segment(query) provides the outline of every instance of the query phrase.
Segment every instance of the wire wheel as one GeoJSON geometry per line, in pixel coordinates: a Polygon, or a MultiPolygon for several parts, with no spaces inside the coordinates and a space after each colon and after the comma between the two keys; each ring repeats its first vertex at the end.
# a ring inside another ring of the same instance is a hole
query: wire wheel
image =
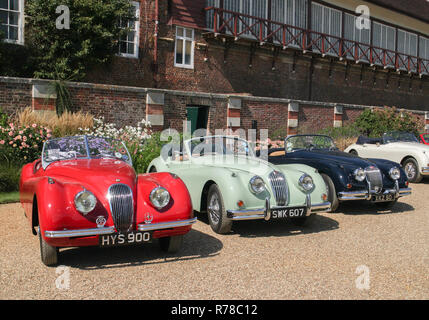
{"type": "Polygon", "coordinates": [[[221,193],[217,185],[213,184],[209,188],[207,200],[207,205],[208,219],[211,227],[214,232],[221,234],[230,233],[232,226],[232,220],[227,218],[227,215],[221,193]]]}

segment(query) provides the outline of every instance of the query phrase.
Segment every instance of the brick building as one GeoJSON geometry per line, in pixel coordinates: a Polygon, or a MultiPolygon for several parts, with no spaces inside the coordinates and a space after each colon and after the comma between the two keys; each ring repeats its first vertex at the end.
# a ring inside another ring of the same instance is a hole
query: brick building
{"type": "MultiPolygon", "coordinates": [[[[356,116],[359,112],[346,111],[348,106],[395,106],[424,112],[429,108],[429,3],[425,0],[366,0],[151,0],[132,1],[135,9],[137,21],[129,25],[135,29],[125,39],[121,39],[118,54],[110,67],[92,72],[87,78],[87,82],[117,86],[146,88],[141,92],[148,92],[139,106],[153,124],[159,128],[173,126],[180,128],[182,119],[190,119],[193,127],[276,128],[282,124],[292,133],[300,125],[323,127],[325,123],[339,125],[356,116]],[[194,92],[192,98],[186,93],[178,101],[170,98],[180,96],[179,92],[194,92]],[[323,121],[309,121],[316,116],[323,121]],[[216,100],[223,95],[222,103],[216,100]]],[[[23,43],[23,0],[0,1],[0,15],[9,12],[9,20],[0,19],[10,41],[23,43]]],[[[76,109],[82,106],[84,91],[76,91],[76,109]]]]}

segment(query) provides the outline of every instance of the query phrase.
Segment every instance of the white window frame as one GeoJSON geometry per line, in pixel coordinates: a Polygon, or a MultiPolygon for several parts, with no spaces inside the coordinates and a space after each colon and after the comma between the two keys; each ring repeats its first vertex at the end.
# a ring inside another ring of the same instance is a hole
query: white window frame
{"type": "Polygon", "coordinates": [[[122,57],[131,58],[138,58],[139,56],[139,44],[140,36],[139,38],[140,32],[140,2],[132,1],[131,0],[131,5],[133,5],[136,9],[136,14],[135,27],[134,31],[135,33],[133,42],[119,40],[118,45],[118,55],[122,57]],[[132,54],[120,52],[120,44],[121,42],[132,43],[134,44],[134,54],[132,54]]]}
{"type": "MultiPolygon", "coordinates": [[[[0,8],[1,11],[18,13],[18,38],[17,40],[13,40],[8,38],[8,35],[6,35],[6,39],[5,37],[4,42],[12,43],[22,45],[24,45],[24,0],[18,0],[19,10],[11,10],[9,9],[10,3],[8,0],[8,9],[6,9],[0,8]]],[[[9,26],[9,23],[5,25],[9,26]]]]}
{"type": "Polygon", "coordinates": [[[190,69],[194,69],[194,60],[195,42],[194,37],[195,39],[195,30],[191,28],[182,27],[180,26],[176,26],[175,48],[174,53],[174,66],[176,67],[190,69]],[[178,63],[177,60],[177,45],[178,41],[176,40],[182,40],[183,42],[183,46],[182,50],[183,54],[182,63],[178,63]],[[190,64],[186,64],[185,61],[186,44],[187,42],[191,42],[191,59],[190,64]],[[186,31],[191,29],[192,33],[192,38],[186,37],[186,31]],[[178,36],[178,31],[179,29],[183,29],[183,36],[178,36]]]}

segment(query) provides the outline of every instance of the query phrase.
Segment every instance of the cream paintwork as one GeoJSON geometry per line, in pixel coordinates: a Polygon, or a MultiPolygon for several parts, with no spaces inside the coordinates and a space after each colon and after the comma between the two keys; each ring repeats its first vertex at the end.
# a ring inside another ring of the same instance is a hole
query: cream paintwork
{"type": "Polygon", "coordinates": [[[410,157],[414,158],[418,164],[420,173],[423,175],[429,175],[429,172],[422,171],[422,168],[429,167],[429,145],[421,144],[417,142],[391,142],[393,143],[381,144],[362,144],[364,145],[354,144],[346,148],[344,152],[356,151],[360,157],[367,158],[375,158],[391,160],[398,163],[403,164],[404,160],[410,157]]]}

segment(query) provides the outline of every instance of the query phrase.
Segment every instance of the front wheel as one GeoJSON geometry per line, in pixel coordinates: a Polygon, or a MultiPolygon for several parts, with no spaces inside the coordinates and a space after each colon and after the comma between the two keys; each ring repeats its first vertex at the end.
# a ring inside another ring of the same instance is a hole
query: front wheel
{"type": "Polygon", "coordinates": [[[408,181],[412,183],[417,183],[421,181],[423,177],[419,171],[419,167],[417,162],[414,158],[409,158],[403,162],[403,168],[406,174],[408,181]]]}
{"type": "Polygon", "coordinates": [[[183,235],[177,235],[179,236],[164,237],[159,239],[159,244],[162,251],[169,253],[174,253],[178,252],[181,248],[183,243],[183,235]]]}
{"type": "Polygon", "coordinates": [[[212,184],[209,189],[207,199],[207,210],[209,223],[213,231],[217,233],[221,234],[230,233],[232,226],[232,222],[227,216],[222,196],[217,184],[212,184]]]}
{"type": "Polygon", "coordinates": [[[331,207],[330,212],[336,212],[339,206],[339,202],[336,192],[335,186],[331,178],[327,175],[322,173],[321,175],[327,187],[328,200],[331,204],[331,207]]]}
{"type": "Polygon", "coordinates": [[[39,233],[38,231],[39,236],[40,246],[41,259],[43,263],[47,266],[52,266],[58,264],[58,248],[52,246],[47,243],[43,238],[41,234],[42,231],[39,226],[39,233]]]}

